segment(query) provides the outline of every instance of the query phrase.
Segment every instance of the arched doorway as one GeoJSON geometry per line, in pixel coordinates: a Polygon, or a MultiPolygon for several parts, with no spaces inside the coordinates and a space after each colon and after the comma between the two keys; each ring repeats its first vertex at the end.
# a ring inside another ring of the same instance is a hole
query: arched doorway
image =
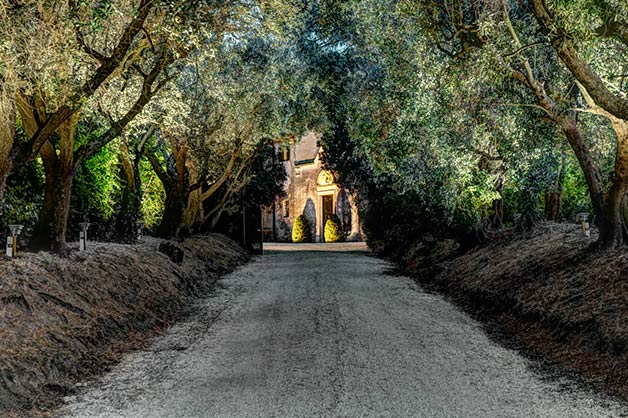
{"type": "Polygon", "coordinates": [[[337,193],[338,189],[334,182],[333,174],[326,170],[321,170],[318,175],[317,182],[318,210],[317,216],[318,224],[316,228],[319,242],[324,242],[324,229],[326,221],[335,214],[335,206],[337,198],[337,193]]]}

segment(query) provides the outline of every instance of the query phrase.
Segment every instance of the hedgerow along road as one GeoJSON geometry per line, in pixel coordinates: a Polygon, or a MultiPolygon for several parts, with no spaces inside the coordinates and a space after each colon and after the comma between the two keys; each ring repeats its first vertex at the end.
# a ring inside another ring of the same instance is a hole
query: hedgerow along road
{"type": "Polygon", "coordinates": [[[200,302],[198,313],[176,325],[144,351],[129,355],[107,375],[83,387],[79,395],[68,398],[60,414],[65,418],[149,418],[378,417],[467,417],[628,417],[627,406],[586,389],[566,377],[550,376],[533,362],[491,340],[478,323],[439,296],[425,292],[409,278],[386,275],[389,264],[368,254],[362,244],[312,244],[306,245],[266,244],[267,253],[223,279],[216,293],[200,302]]]}

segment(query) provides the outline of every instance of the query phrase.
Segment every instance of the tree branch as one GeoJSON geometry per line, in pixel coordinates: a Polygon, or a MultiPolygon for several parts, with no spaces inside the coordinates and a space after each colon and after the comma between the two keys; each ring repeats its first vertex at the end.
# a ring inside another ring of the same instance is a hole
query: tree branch
{"type": "Polygon", "coordinates": [[[531,67],[527,59],[518,53],[524,49],[514,28],[510,19],[508,9],[505,0],[502,0],[502,9],[505,23],[508,30],[514,42],[517,49],[516,55],[524,66],[528,83],[532,87],[535,83],[535,78],[531,67]]]}
{"type": "Polygon", "coordinates": [[[75,170],[86,159],[93,155],[108,143],[120,135],[124,129],[143,109],[146,105],[165,83],[160,83],[154,88],[152,87],[158,77],[167,66],[176,60],[171,54],[167,53],[160,58],[151,71],[144,79],[142,86],[142,91],[134,104],[121,119],[111,125],[107,131],[96,139],[85,144],[76,150],[75,155],[75,170]]]}
{"type": "Polygon", "coordinates": [[[157,126],[153,123],[148,130],[144,135],[142,139],[136,148],[137,153],[142,153],[144,149],[144,147],[146,143],[155,130],[157,126]]]}
{"type": "Polygon", "coordinates": [[[49,140],[53,133],[81,107],[85,99],[93,95],[102,84],[119,66],[123,61],[136,36],[142,28],[154,4],[153,0],[141,0],[138,10],[138,14],[125,29],[111,56],[105,57],[96,71],[85,83],[74,97],[66,102],[73,105],[64,104],[51,114],[39,125],[37,130],[26,144],[12,150],[11,157],[16,165],[22,165],[34,160],[45,142],[49,140]]]}
{"type": "Polygon", "coordinates": [[[201,201],[205,201],[215,193],[230,176],[233,169],[235,165],[242,148],[242,145],[239,145],[233,153],[227,166],[221,177],[217,181],[213,183],[211,187],[201,195],[201,201]]]}
{"type": "Polygon", "coordinates": [[[146,156],[152,167],[154,171],[165,187],[171,187],[174,181],[166,172],[163,168],[161,164],[151,150],[147,150],[144,155],[146,156]]]}
{"type": "Polygon", "coordinates": [[[545,42],[543,41],[537,41],[539,42],[535,42],[526,45],[520,46],[513,52],[505,55],[504,57],[507,58],[514,56],[519,56],[520,52],[521,52],[532,47],[545,44],[545,42]]]}
{"type": "Polygon", "coordinates": [[[530,0],[531,9],[536,19],[544,32],[549,36],[550,40],[560,59],[574,76],[584,87],[592,97],[596,104],[620,119],[628,120],[628,99],[612,93],[601,78],[578,53],[574,44],[565,28],[561,27],[552,16],[546,4],[545,0],[530,0]]]}
{"type": "Polygon", "coordinates": [[[528,107],[541,110],[542,111],[546,114],[547,114],[550,119],[554,119],[554,116],[550,111],[546,109],[542,106],[535,104],[518,104],[500,103],[502,104],[498,104],[498,106],[513,107],[528,107]]]}
{"type": "Polygon", "coordinates": [[[133,41],[139,32],[143,29],[143,25],[154,5],[153,0],[141,0],[138,10],[138,14],[125,29],[111,56],[107,57],[105,62],[97,69],[95,73],[82,87],[81,92],[81,97],[90,97],[100,86],[116,69],[124,60],[131,46],[133,41]]]}

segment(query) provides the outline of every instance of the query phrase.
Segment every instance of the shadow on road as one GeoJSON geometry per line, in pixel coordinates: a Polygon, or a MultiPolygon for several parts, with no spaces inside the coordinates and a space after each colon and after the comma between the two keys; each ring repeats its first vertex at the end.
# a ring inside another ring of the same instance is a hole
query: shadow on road
{"type": "Polygon", "coordinates": [[[343,242],[341,243],[301,243],[297,244],[289,243],[264,243],[264,253],[285,252],[312,251],[315,252],[361,252],[366,253],[370,252],[365,242],[343,242]]]}

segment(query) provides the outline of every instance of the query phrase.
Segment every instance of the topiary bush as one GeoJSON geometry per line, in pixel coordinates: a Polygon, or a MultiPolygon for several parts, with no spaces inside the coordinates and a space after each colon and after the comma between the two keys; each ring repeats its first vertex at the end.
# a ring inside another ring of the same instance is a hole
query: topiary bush
{"type": "Polygon", "coordinates": [[[344,233],[341,221],[340,220],[337,215],[334,214],[326,221],[324,231],[325,242],[331,243],[344,241],[344,233]]]}
{"type": "Polygon", "coordinates": [[[312,242],[312,236],[311,227],[310,223],[304,215],[300,215],[295,221],[292,230],[292,242],[297,243],[312,242]]]}

